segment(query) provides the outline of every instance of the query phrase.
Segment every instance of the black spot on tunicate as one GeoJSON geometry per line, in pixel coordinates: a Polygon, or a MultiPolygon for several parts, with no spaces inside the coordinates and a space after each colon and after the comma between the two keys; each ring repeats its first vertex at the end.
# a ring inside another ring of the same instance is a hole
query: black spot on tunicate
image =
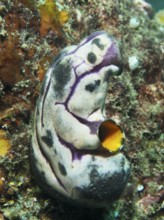
{"type": "Polygon", "coordinates": [[[52,147],[53,145],[53,140],[52,135],[50,130],[48,130],[46,131],[47,135],[46,136],[42,136],[41,138],[44,143],[46,143],[46,144],[48,147],[52,147]]]}
{"type": "Polygon", "coordinates": [[[90,92],[93,92],[95,88],[94,84],[89,84],[85,86],[85,89],[90,92]]]}
{"type": "Polygon", "coordinates": [[[97,58],[96,59],[96,55],[92,52],[88,53],[88,54],[87,58],[90,63],[94,64],[95,63],[97,58]]]}
{"type": "Polygon", "coordinates": [[[90,92],[92,92],[99,86],[101,81],[99,80],[95,80],[95,82],[93,83],[91,83],[85,86],[85,89],[90,92]]]}
{"type": "Polygon", "coordinates": [[[97,169],[96,171],[96,167],[94,168],[93,168],[90,174],[90,179],[91,183],[93,183],[99,180],[99,177],[100,179],[97,169]]]}
{"type": "Polygon", "coordinates": [[[57,93],[62,96],[64,91],[64,88],[69,81],[70,81],[71,77],[71,68],[69,62],[64,62],[66,63],[59,63],[55,68],[53,71],[53,75],[55,79],[55,83],[54,88],[57,93]]]}
{"type": "Polygon", "coordinates": [[[64,166],[64,165],[59,162],[58,165],[60,173],[64,176],[68,175],[67,174],[66,170],[64,166]]]}
{"type": "Polygon", "coordinates": [[[128,172],[124,170],[120,172],[110,173],[110,172],[104,175],[101,174],[103,173],[98,173],[98,171],[94,169],[93,169],[90,174],[90,182],[88,185],[81,187],[75,187],[77,188],[73,190],[75,191],[76,189],[77,195],[78,193],[80,199],[86,198],[85,199],[89,198],[88,199],[93,202],[91,203],[95,203],[98,201],[103,204],[103,203],[106,204],[112,202],[120,197],[120,195],[121,195],[129,177],[129,170],[128,172]]]}
{"type": "Polygon", "coordinates": [[[93,40],[92,43],[93,44],[94,44],[99,48],[102,50],[103,50],[105,46],[102,44],[100,39],[98,38],[97,38],[93,40]]]}

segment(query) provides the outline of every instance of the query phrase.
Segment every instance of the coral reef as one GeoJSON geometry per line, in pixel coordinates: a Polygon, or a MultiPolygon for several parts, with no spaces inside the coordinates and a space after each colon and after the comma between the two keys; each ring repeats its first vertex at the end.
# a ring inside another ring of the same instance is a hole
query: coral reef
{"type": "Polygon", "coordinates": [[[11,146],[6,153],[0,156],[0,219],[41,219],[50,220],[55,219],[66,220],[95,219],[111,219],[124,220],[128,219],[139,220],[145,220],[149,219],[162,220],[163,198],[164,194],[163,183],[163,147],[164,143],[163,125],[164,111],[163,106],[164,94],[163,85],[164,61],[163,26],[154,19],[151,8],[138,7],[134,1],[128,0],[123,1],[99,0],[85,0],[65,1],[61,0],[49,1],[55,5],[56,13],[50,27],[42,34],[40,30],[44,16],[49,16],[48,11],[44,15],[38,7],[39,1],[31,0],[1,0],[0,5],[0,109],[0,127],[6,135],[6,140],[10,140],[11,146]],[[120,44],[124,65],[123,73],[119,76],[110,78],[109,89],[106,102],[107,116],[115,121],[119,122],[124,129],[126,135],[124,153],[131,163],[132,171],[128,185],[121,199],[107,209],[91,210],[78,209],[64,204],[50,197],[38,187],[31,174],[29,156],[33,114],[41,83],[49,64],[55,55],[65,46],[78,43],[82,38],[97,30],[104,30],[118,39],[120,44]],[[65,14],[61,14],[62,10],[65,14]]]}

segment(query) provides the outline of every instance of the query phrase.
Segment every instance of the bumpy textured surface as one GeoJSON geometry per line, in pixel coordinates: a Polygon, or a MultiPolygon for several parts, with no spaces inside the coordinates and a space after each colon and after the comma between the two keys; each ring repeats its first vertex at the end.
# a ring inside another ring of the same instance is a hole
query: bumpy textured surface
{"type": "Polygon", "coordinates": [[[122,64],[118,47],[117,42],[105,32],[96,32],[86,38],[77,46],[72,46],[65,49],[56,58],[46,74],[41,90],[36,110],[35,119],[34,132],[32,140],[32,167],[39,179],[41,179],[40,185],[53,195],[60,194],[71,201],[87,206],[95,206],[97,207],[106,206],[120,196],[128,180],[130,170],[128,160],[120,153],[113,155],[108,152],[103,152],[98,135],[98,130],[99,126],[105,119],[104,104],[109,82],[109,78],[111,74],[120,72],[122,64]]]}

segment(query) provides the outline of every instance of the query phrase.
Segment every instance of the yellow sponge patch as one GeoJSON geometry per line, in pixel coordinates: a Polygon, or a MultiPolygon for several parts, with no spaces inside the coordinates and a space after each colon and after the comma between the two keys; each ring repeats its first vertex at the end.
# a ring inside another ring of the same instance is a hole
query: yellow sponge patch
{"type": "Polygon", "coordinates": [[[164,9],[162,10],[161,10],[155,14],[155,19],[159,24],[164,25],[164,9]]]}
{"type": "Polygon", "coordinates": [[[4,130],[0,129],[0,157],[3,156],[5,156],[7,153],[11,146],[10,142],[9,141],[6,137],[6,132],[4,130]]]}

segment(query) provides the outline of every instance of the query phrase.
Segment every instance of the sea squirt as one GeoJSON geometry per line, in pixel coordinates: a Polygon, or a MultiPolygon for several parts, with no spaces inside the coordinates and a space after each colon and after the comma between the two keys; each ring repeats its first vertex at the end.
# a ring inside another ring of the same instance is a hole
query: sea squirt
{"type": "Polygon", "coordinates": [[[106,118],[104,109],[110,75],[115,73],[118,74],[122,69],[122,63],[119,48],[116,40],[107,33],[103,31],[98,31],[85,38],[79,45],[68,47],[61,51],[58,56],[54,59],[45,76],[37,103],[34,120],[34,128],[32,138],[31,163],[33,171],[40,186],[53,196],[75,205],[80,205],[90,207],[103,207],[107,206],[121,195],[127,183],[130,171],[130,166],[128,161],[120,151],[122,147],[124,138],[124,134],[121,128],[114,122],[106,118]]]}

